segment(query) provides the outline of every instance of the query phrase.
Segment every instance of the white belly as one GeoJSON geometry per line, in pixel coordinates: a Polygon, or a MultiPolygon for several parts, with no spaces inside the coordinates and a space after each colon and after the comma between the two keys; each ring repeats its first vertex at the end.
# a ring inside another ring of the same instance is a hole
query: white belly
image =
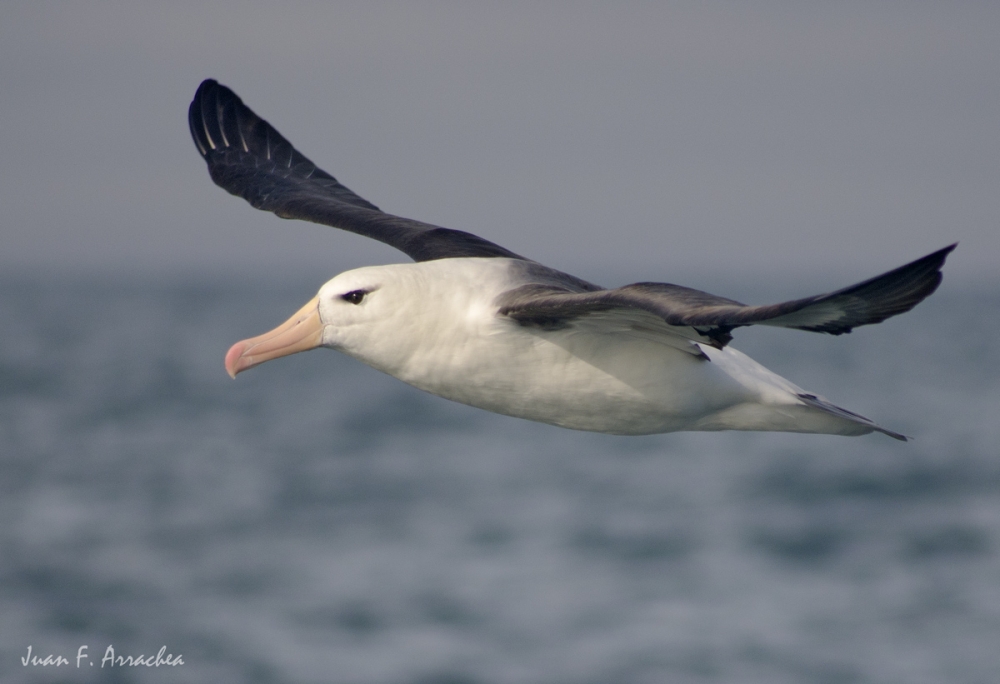
{"type": "Polygon", "coordinates": [[[700,420],[719,411],[752,399],[752,393],[713,363],[663,344],[619,334],[605,335],[534,331],[503,321],[503,333],[469,338],[445,357],[433,350],[413,355],[405,367],[392,374],[421,389],[449,399],[499,413],[574,429],[620,434],[647,434],[690,429],[700,420]]]}

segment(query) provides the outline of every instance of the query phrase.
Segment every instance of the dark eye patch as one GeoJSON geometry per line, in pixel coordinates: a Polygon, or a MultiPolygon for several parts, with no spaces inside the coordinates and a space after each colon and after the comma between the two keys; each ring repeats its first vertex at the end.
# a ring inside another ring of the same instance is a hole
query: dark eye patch
{"type": "Polygon", "coordinates": [[[356,305],[361,303],[367,293],[365,290],[354,290],[341,295],[342,299],[348,302],[356,305]]]}

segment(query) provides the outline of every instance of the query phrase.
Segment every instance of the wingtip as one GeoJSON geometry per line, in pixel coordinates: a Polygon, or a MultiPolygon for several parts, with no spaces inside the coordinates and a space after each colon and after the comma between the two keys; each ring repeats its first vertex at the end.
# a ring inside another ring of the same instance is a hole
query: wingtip
{"type": "Polygon", "coordinates": [[[189,130],[199,152],[203,158],[207,156],[210,149],[214,148],[208,133],[205,120],[205,109],[206,101],[210,96],[211,92],[220,85],[215,79],[207,78],[200,83],[189,106],[188,112],[189,130]]]}
{"type": "Polygon", "coordinates": [[[957,247],[958,243],[956,242],[930,253],[894,270],[893,272],[902,271],[905,269],[923,266],[933,266],[938,269],[942,266],[951,252],[957,247]]]}
{"type": "Polygon", "coordinates": [[[188,117],[190,132],[201,156],[206,159],[212,150],[222,147],[228,147],[223,128],[222,111],[225,106],[242,105],[239,96],[229,88],[212,78],[207,78],[200,83],[189,106],[188,117]]]}
{"type": "Polygon", "coordinates": [[[940,257],[942,263],[953,250],[957,247],[959,243],[955,242],[933,253],[928,256],[936,257],[940,257]]]}

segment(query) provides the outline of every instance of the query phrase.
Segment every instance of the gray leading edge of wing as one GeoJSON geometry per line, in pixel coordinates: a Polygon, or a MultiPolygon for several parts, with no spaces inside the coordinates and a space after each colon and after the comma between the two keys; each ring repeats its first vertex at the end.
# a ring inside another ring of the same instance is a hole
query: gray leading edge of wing
{"type": "Polygon", "coordinates": [[[389,214],[354,193],[299,152],[272,126],[249,109],[233,91],[209,78],[200,85],[189,108],[189,126],[197,149],[206,162],[213,181],[227,191],[244,199],[256,208],[274,213],[280,217],[305,220],[338,228],[378,240],[400,250],[418,262],[453,257],[491,257],[522,258],[506,249],[470,233],[444,228],[389,214]]]}
{"type": "Polygon", "coordinates": [[[954,244],[877,277],[831,293],[766,306],[748,306],[739,302],[681,286],[663,283],[637,283],[614,289],[579,293],[548,286],[526,285],[504,293],[499,300],[499,312],[525,325],[555,328],[581,317],[602,312],[606,315],[615,312],[648,312],[674,327],[676,334],[722,349],[732,338],[730,332],[737,327],[760,324],[840,335],[860,326],[877,323],[911,309],[935,290],[942,280],[940,270],[948,254],[955,248],[954,244]]]}

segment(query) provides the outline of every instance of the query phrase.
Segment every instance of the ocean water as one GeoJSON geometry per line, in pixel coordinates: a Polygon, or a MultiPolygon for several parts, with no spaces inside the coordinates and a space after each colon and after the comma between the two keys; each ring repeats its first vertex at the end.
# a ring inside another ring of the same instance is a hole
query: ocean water
{"type": "Polygon", "coordinates": [[[739,331],[734,345],[803,387],[917,439],[904,445],[881,435],[852,438],[787,434],[693,433],[627,438],[573,432],[497,416],[425,395],[334,352],[316,351],[272,362],[230,381],[221,362],[230,343],[273,327],[313,295],[316,283],[205,283],[25,278],[0,283],[0,682],[270,682],[372,684],[935,683],[996,683],[1000,667],[1000,286],[946,286],[911,313],[838,339],[777,329],[739,331]],[[119,655],[180,654],[182,666],[100,667],[109,646],[119,655]],[[62,667],[22,664],[30,645],[33,655],[66,657],[62,667]]]}

